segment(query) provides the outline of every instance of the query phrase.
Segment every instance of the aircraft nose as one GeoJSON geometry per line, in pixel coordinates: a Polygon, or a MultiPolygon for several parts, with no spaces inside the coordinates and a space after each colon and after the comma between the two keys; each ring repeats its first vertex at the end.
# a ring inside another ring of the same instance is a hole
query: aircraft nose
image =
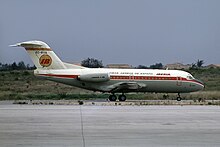
{"type": "Polygon", "coordinates": [[[195,80],[198,84],[200,90],[203,90],[205,87],[204,81],[203,83],[201,80],[195,79],[195,80]]]}

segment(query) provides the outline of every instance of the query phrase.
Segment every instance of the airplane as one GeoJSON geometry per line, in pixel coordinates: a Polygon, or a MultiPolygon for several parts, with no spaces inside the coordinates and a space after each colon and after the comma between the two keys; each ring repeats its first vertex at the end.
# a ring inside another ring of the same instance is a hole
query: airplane
{"type": "Polygon", "coordinates": [[[182,99],[180,95],[182,93],[188,93],[203,90],[204,86],[203,82],[199,80],[194,78],[191,74],[185,71],[179,70],[148,69],[123,69],[101,68],[88,68],[81,66],[62,62],[59,58],[45,42],[41,41],[34,40],[32,41],[28,41],[15,44],[9,46],[16,47],[24,47],[30,56],[36,68],[33,74],[44,79],[77,87],[89,90],[102,92],[105,93],[111,93],[109,97],[109,101],[116,101],[117,99],[120,101],[125,101],[126,97],[125,93],[134,92],[143,92],[166,93],[178,93],[177,101],[181,101],[182,99]],[[116,93],[122,93],[117,98],[116,93]]]}

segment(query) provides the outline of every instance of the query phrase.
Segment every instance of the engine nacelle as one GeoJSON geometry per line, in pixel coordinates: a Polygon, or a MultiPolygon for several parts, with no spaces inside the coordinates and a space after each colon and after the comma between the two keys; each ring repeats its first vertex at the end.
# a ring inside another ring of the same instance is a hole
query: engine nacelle
{"type": "Polygon", "coordinates": [[[77,79],[81,81],[90,82],[105,82],[110,80],[110,77],[108,73],[96,73],[92,74],[85,74],[79,75],[77,79]]]}

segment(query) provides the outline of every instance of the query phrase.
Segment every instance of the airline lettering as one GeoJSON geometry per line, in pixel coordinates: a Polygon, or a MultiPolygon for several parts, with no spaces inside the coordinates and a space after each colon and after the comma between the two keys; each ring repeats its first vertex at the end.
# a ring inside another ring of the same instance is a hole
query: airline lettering
{"type": "Polygon", "coordinates": [[[35,54],[47,54],[47,52],[45,51],[35,51],[35,54]]]}
{"type": "Polygon", "coordinates": [[[170,75],[170,73],[158,73],[155,75],[170,75]]]}

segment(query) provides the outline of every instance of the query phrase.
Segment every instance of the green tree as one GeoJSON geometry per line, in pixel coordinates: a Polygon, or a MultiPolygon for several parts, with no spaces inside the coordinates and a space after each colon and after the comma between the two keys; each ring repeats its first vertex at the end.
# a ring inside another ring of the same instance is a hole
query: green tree
{"type": "Polygon", "coordinates": [[[192,69],[197,69],[197,67],[196,63],[192,63],[191,67],[189,68],[192,69]]]}
{"type": "Polygon", "coordinates": [[[14,62],[10,65],[12,66],[9,65],[9,68],[10,66],[12,70],[17,70],[18,68],[18,66],[16,62],[14,62]]]}
{"type": "Polygon", "coordinates": [[[140,69],[148,69],[148,67],[143,65],[139,65],[135,68],[140,69]]]}
{"type": "Polygon", "coordinates": [[[102,62],[103,61],[92,58],[88,58],[84,60],[81,62],[81,64],[82,66],[92,68],[102,68],[103,66],[102,62]]]}
{"type": "Polygon", "coordinates": [[[157,63],[153,65],[150,65],[150,68],[153,69],[163,69],[163,67],[162,63],[157,63]]]}
{"type": "Polygon", "coordinates": [[[27,69],[26,66],[23,61],[20,61],[18,64],[18,68],[19,70],[23,70],[27,69]]]}
{"type": "Polygon", "coordinates": [[[201,68],[204,63],[204,60],[199,60],[199,58],[196,64],[198,68],[201,68]]]}

